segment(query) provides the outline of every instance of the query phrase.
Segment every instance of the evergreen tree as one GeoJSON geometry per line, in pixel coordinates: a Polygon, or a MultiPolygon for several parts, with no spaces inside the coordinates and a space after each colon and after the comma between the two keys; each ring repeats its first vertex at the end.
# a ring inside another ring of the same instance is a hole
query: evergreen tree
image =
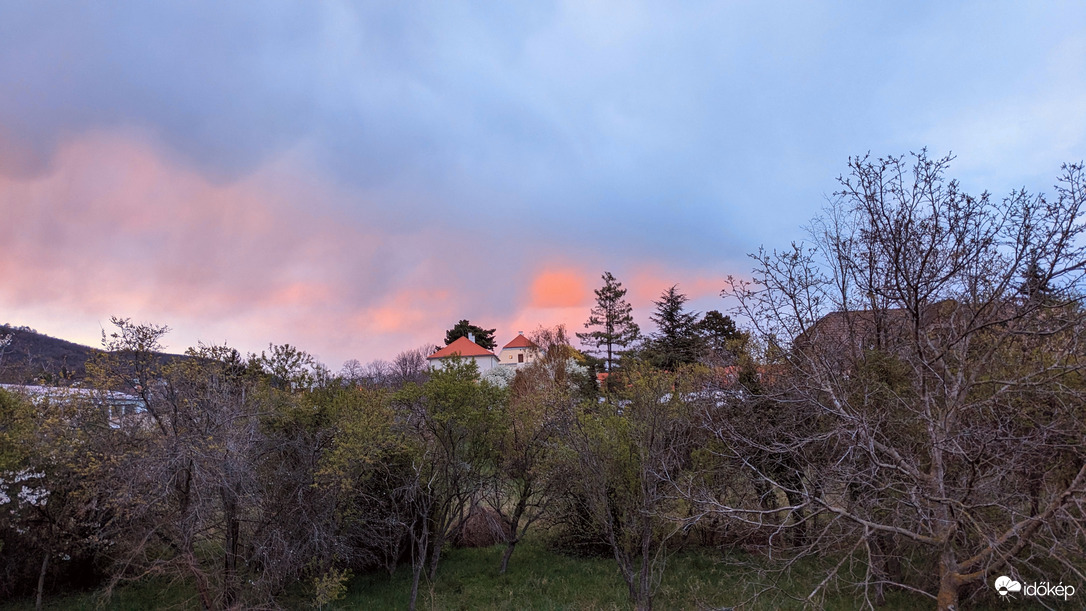
{"type": "Polygon", "coordinates": [[[739,330],[731,317],[711,309],[696,325],[697,331],[702,338],[703,346],[711,356],[719,361],[723,360],[725,364],[732,364],[741,350],[741,345],[746,338],[745,334],[739,330]]]}
{"type": "Polygon", "coordinates": [[[696,362],[702,343],[698,332],[696,312],[687,312],[684,306],[688,300],[687,296],[677,291],[677,284],[662,293],[660,300],[655,302],[656,310],[651,319],[657,326],[657,332],[651,336],[645,350],[648,360],[658,367],[674,371],[679,365],[696,362]]]}
{"type": "Polygon", "coordinates": [[[446,332],[445,343],[447,346],[460,337],[467,337],[471,333],[474,337],[474,342],[481,347],[492,351],[496,346],[496,342],[494,336],[496,329],[485,329],[476,325],[472,324],[466,319],[462,319],[451,329],[446,332]]]}
{"type": "Polygon", "coordinates": [[[626,348],[635,342],[641,331],[632,316],[632,307],[625,299],[627,289],[609,272],[605,272],[602,277],[604,285],[594,291],[596,295],[596,305],[591,309],[589,317],[585,324],[585,328],[594,330],[577,334],[583,345],[589,348],[590,353],[603,354],[607,371],[611,371],[618,350],[626,348]]]}

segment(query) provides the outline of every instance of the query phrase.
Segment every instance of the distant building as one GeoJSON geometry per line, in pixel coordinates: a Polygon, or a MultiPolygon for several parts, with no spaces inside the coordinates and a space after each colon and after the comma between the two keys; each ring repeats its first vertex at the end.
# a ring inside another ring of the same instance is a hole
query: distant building
{"type": "Polygon", "coordinates": [[[64,403],[76,401],[88,402],[103,409],[112,427],[119,428],[125,420],[142,425],[147,425],[147,412],[143,399],[137,396],[116,391],[107,391],[83,388],[9,384],[0,384],[0,389],[21,395],[36,403],[47,401],[64,403]]]}
{"type": "Polygon", "coordinates": [[[498,365],[501,361],[494,353],[478,345],[468,337],[460,337],[448,345],[427,357],[430,369],[443,368],[445,360],[455,356],[465,360],[471,360],[475,362],[480,372],[486,371],[498,365]]]}
{"type": "Polygon", "coordinates": [[[539,351],[539,347],[521,333],[517,334],[519,335],[503,347],[500,353],[500,364],[507,366],[519,367],[531,363],[537,358],[539,351]]]}

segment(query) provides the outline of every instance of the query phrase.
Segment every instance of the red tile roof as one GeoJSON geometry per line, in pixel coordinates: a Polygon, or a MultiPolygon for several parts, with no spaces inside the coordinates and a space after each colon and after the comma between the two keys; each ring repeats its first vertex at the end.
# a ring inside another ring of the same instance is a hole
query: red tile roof
{"type": "Polygon", "coordinates": [[[462,357],[489,356],[497,358],[493,353],[478,345],[473,342],[466,337],[461,337],[450,344],[427,357],[428,359],[443,358],[450,357],[454,355],[458,355],[462,357]]]}
{"type": "Polygon", "coordinates": [[[517,334],[519,335],[503,347],[503,349],[518,348],[537,348],[539,347],[522,334],[517,334]]]}

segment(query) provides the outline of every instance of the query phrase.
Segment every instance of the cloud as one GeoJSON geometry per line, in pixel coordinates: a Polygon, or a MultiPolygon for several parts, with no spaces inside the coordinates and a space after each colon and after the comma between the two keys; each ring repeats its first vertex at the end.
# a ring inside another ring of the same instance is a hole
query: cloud
{"type": "MultiPolygon", "coordinates": [[[[272,163],[243,180],[217,185],[163,155],[153,141],[136,133],[98,132],[61,145],[48,173],[29,178],[0,178],[0,208],[8,221],[0,228],[0,273],[5,277],[0,299],[10,307],[57,307],[99,321],[115,314],[157,319],[183,331],[184,340],[227,338],[253,349],[266,341],[287,341],[340,355],[351,348],[350,334],[369,331],[359,327],[359,312],[371,312],[376,331],[398,330],[382,312],[394,306],[402,313],[411,311],[388,296],[415,283],[432,288],[415,294],[417,309],[447,298],[440,277],[458,262],[455,251],[438,260],[427,246],[437,242],[433,228],[421,225],[415,232],[398,235],[352,218],[335,205],[343,195],[291,170],[296,165],[287,159],[272,163]]],[[[423,329],[428,325],[416,315],[411,321],[423,329]]]]}
{"type": "Polygon", "coordinates": [[[538,308],[575,307],[586,305],[591,294],[586,287],[584,278],[579,271],[570,269],[544,270],[536,276],[531,285],[531,306],[538,308]]]}
{"type": "MultiPolygon", "coordinates": [[[[91,132],[60,145],[47,172],[28,177],[0,177],[0,208],[8,221],[0,229],[0,302],[10,313],[30,313],[33,319],[10,321],[42,328],[86,328],[85,342],[95,340],[100,325],[115,315],[172,326],[174,333],[166,339],[175,351],[199,341],[233,344],[244,350],[258,351],[269,342],[295,344],[335,363],[351,358],[386,358],[404,348],[440,340],[446,328],[461,317],[499,328],[501,337],[559,323],[579,331],[591,305],[599,273],[590,260],[575,265],[542,234],[531,236],[512,230],[488,242],[420,219],[412,227],[386,226],[357,210],[384,205],[363,191],[342,190],[314,174],[300,171],[308,166],[304,153],[286,153],[242,179],[225,183],[214,182],[170,155],[153,136],[130,129],[91,132]]],[[[719,290],[716,282],[680,269],[649,265],[632,273],[628,284],[642,314],[661,289],[675,282],[701,293],[719,290]]]]}
{"type": "Polygon", "coordinates": [[[1084,100],[1082,6],[945,5],[937,3],[855,6],[742,3],[666,6],[649,3],[512,2],[494,6],[270,2],[228,5],[201,0],[183,3],[20,3],[5,7],[0,26],[0,269],[0,301],[15,323],[92,330],[110,314],[136,315],[173,325],[180,345],[201,338],[259,347],[268,341],[290,341],[331,359],[376,357],[437,338],[458,318],[525,331],[542,324],[582,325],[603,268],[625,281],[639,321],[645,322],[660,292],[676,282],[700,311],[718,306],[724,276],[749,270],[744,253],[798,239],[852,153],[897,154],[930,145],[934,155],[953,150],[972,182],[999,193],[1024,181],[1035,191],[1051,183],[1055,163],[1084,157],[1086,128],[1076,110],[1084,100]]]}

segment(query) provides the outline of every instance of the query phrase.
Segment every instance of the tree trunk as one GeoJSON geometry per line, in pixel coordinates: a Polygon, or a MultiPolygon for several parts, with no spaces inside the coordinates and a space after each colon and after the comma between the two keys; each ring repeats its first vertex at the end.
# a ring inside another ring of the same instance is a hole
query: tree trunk
{"type": "Polygon", "coordinates": [[[647,518],[643,517],[641,549],[641,563],[637,596],[635,603],[636,611],[651,611],[652,605],[652,584],[651,580],[652,572],[651,552],[652,536],[652,522],[647,518]]]}
{"type": "Polygon", "coordinates": [[[435,539],[431,555],[429,572],[428,577],[431,581],[435,579],[438,565],[446,537],[444,532],[440,532],[435,539]]]}
{"type": "Polygon", "coordinates": [[[222,492],[224,511],[224,519],[226,523],[225,538],[223,585],[223,593],[224,607],[229,608],[233,607],[236,602],[237,596],[237,551],[239,543],[240,525],[237,515],[237,502],[232,492],[224,488],[222,492]]]}
{"type": "Polygon", "coordinates": [[[424,517],[422,521],[423,533],[416,539],[412,558],[413,570],[413,579],[409,604],[409,611],[415,611],[419,585],[423,569],[425,565],[429,549],[429,519],[424,517]]]}
{"type": "Polygon", "coordinates": [[[509,561],[514,551],[514,549],[519,539],[513,538],[507,544],[507,546],[502,558],[499,573],[503,575],[506,573],[509,561]]]}
{"type": "Polygon", "coordinates": [[[961,582],[955,571],[956,561],[952,550],[945,550],[942,554],[939,565],[940,579],[940,585],[936,600],[937,604],[937,611],[958,611],[958,607],[961,582]]]}
{"type": "Polygon", "coordinates": [[[415,611],[416,609],[418,590],[424,562],[420,561],[416,562],[413,568],[413,578],[409,604],[409,611],[415,611]]]}
{"type": "Polygon", "coordinates": [[[35,607],[36,611],[41,611],[42,607],[43,593],[49,558],[50,554],[47,549],[44,554],[37,585],[36,598],[35,607]]]}
{"type": "Polygon", "coordinates": [[[527,505],[527,499],[531,492],[531,485],[521,487],[519,499],[512,516],[506,525],[509,529],[508,533],[509,539],[507,543],[507,547],[502,558],[499,574],[505,574],[506,572],[509,560],[514,551],[516,545],[519,541],[518,529],[520,521],[527,505]]]}

